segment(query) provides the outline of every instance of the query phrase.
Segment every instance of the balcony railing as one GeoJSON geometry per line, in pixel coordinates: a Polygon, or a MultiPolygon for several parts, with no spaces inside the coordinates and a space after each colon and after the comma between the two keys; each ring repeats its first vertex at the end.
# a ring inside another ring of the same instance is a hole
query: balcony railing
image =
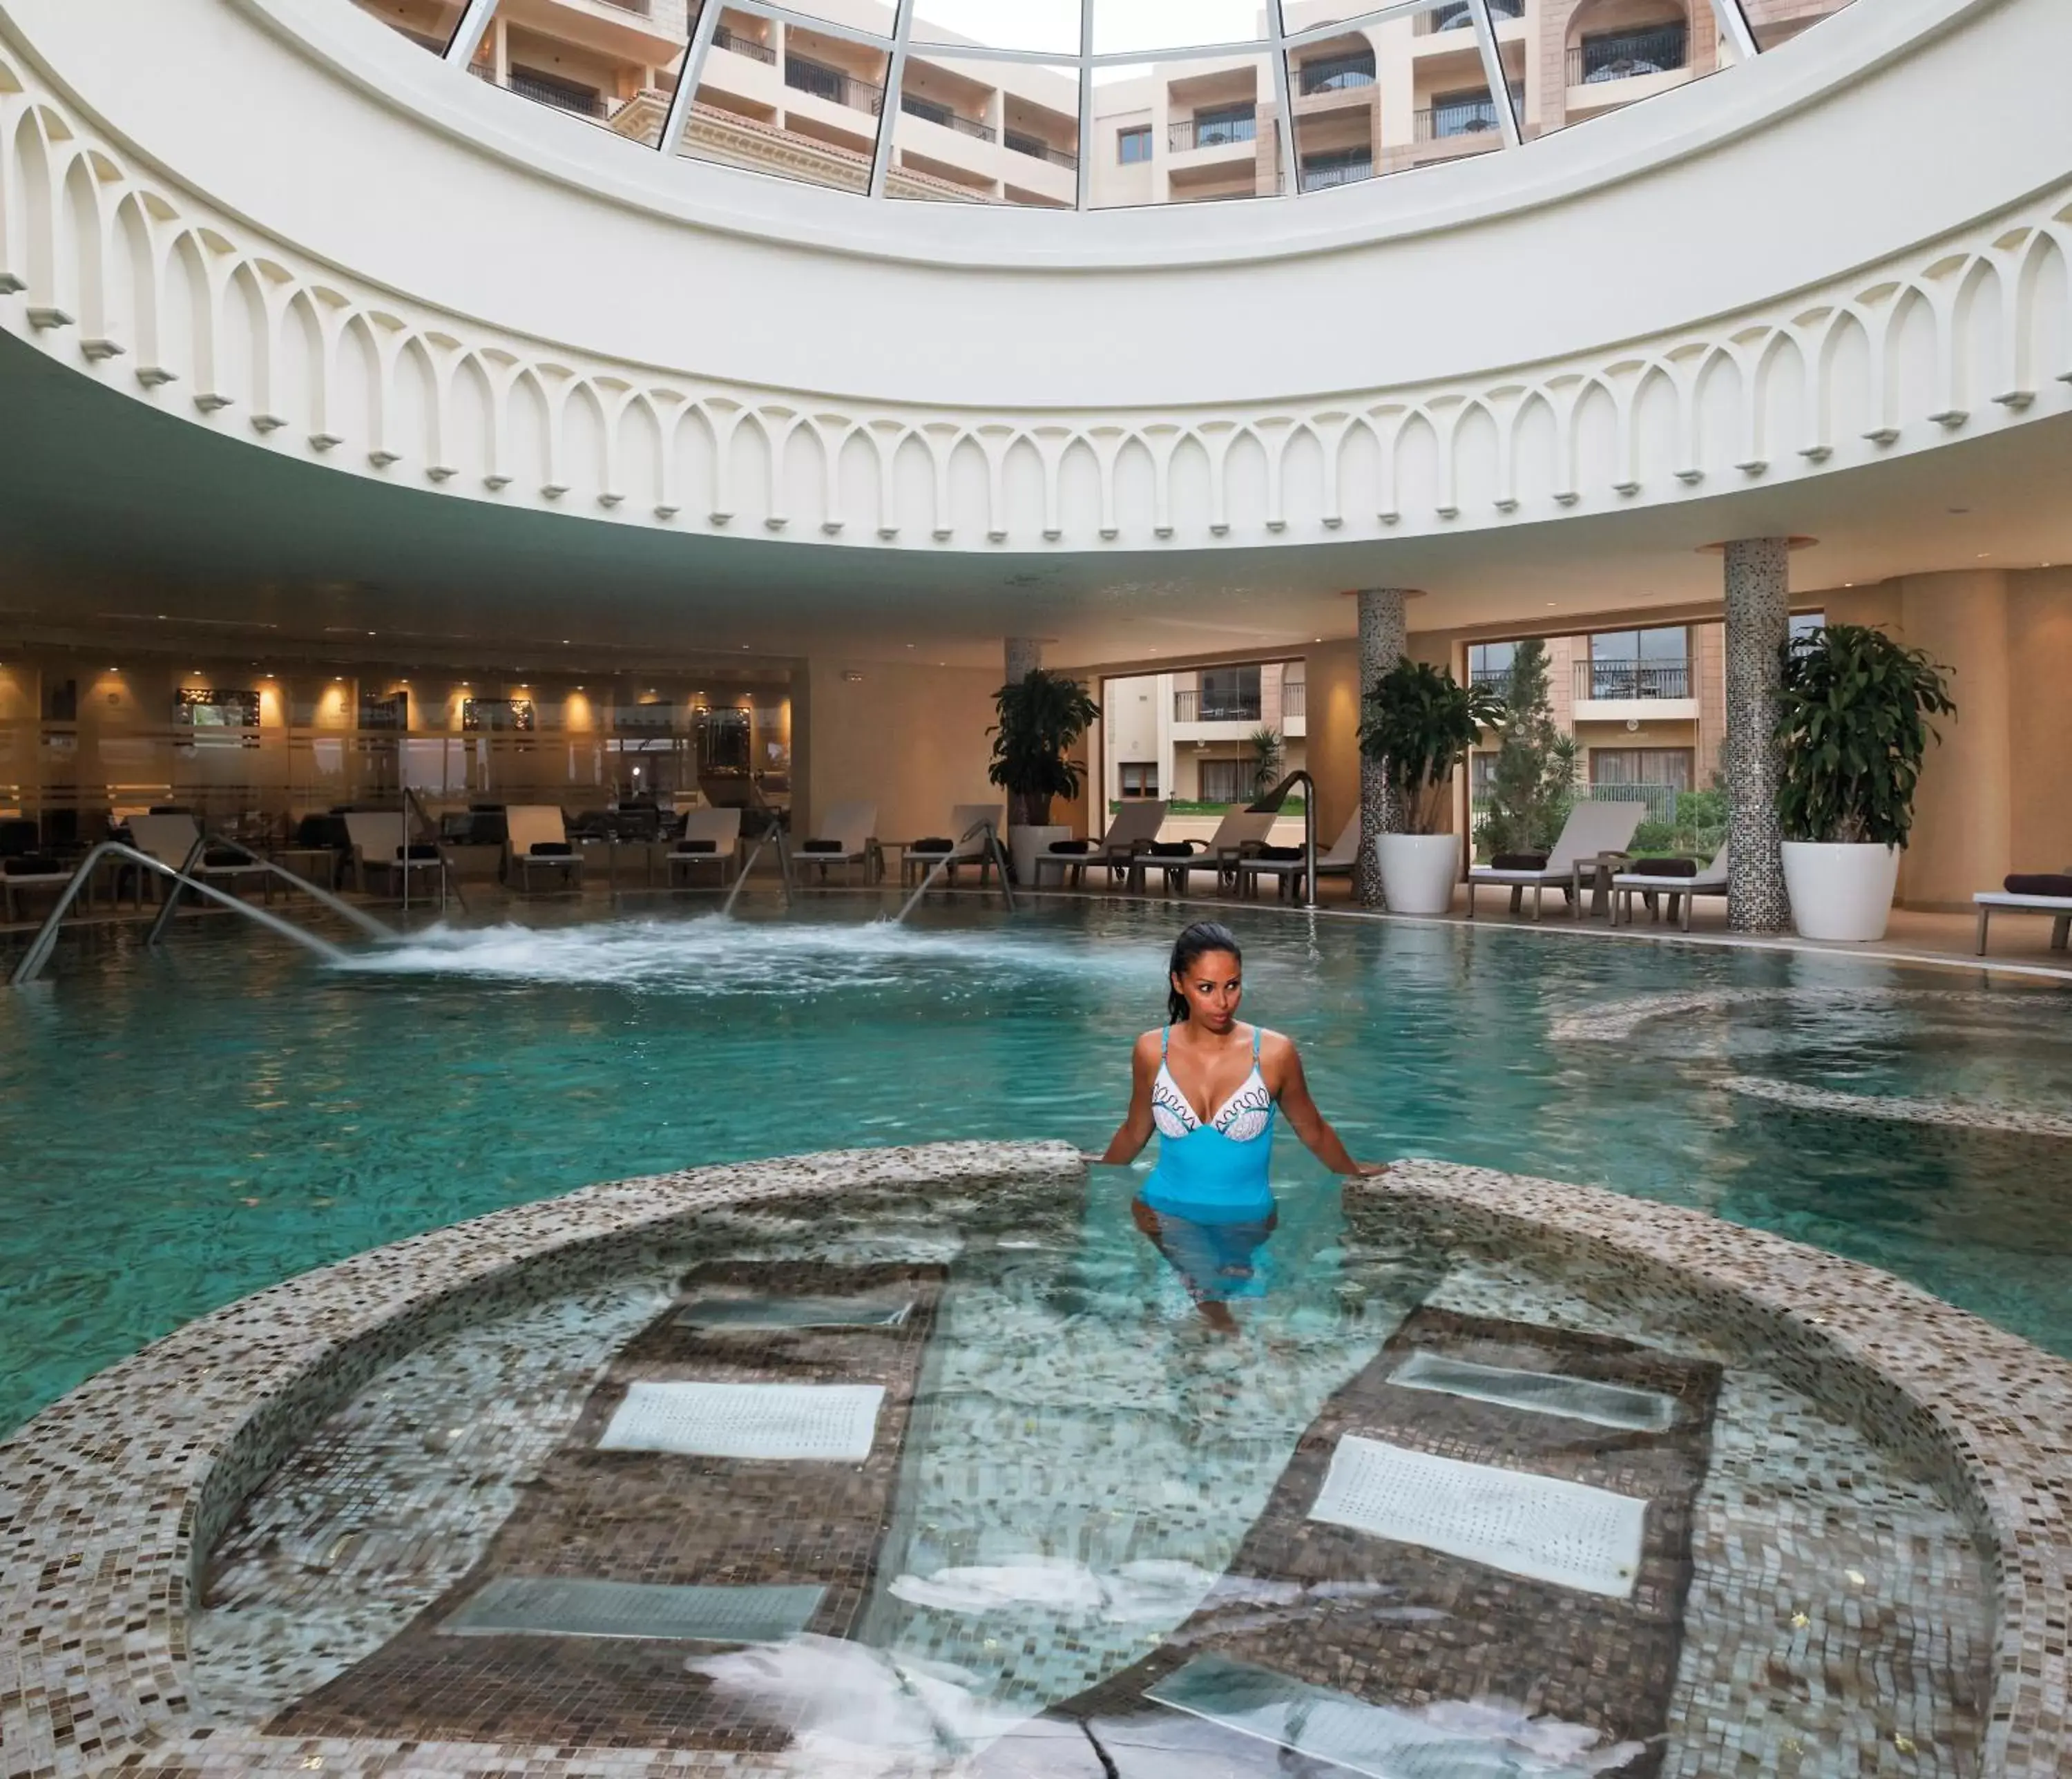
{"type": "Polygon", "coordinates": [[[1511,670],[1508,667],[1498,668],[1485,668],[1470,669],[1468,677],[1471,687],[1488,688],[1501,692],[1506,690],[1511,680],[1511,670]]]}
{"type": "Polygon", "coordinates": [[[1188,119],[1171,123],[1169,127],[1169,147],[1174,153],[1252,142],[1256,138],[1256,115],[1240,117],[1222,116],[1188,119]]]}
{"type": "Polygon", "coordinates": [[[723,27],[715,28],[713,39],[714,47],[754,60],[773,67],[778,63],[778,53],[773,47],[757,41],[723,27]]]}
{"type": "Polygon", "coordinates": [[[1689,661],[1595,659],[1575,662],[1575,696],[1577,700],[1630,700],[1686,699],[1692,696],[1689,661]]]}
{"type": "MultiPolygon", "coordinates": [[[[1502,131],[1502,113],[1497,101],[1489,98],[1443,103],[1415,112],[1415,139],[1419,142],[1475,137],[1502,131]]],[[[1515,101],[1522,96],[1514,89],[1515,101]]]]}
{"type": "Polygon", "coordinates": [[[1306,718],[1306,686],[1305,681],[1283,682],[1281,691],[1281,709],[1284,719],[1306,718]]]}
{"type": "Polygon", "coordinates": [[[882,113],[884,96],[882,87],[852,77],[838,69],[798,56],[787,55],[783,76],[788,87],[852,109],[867,112],[874,116],[882,113]]]}
{"type": "Polygon", "coordinates": [[[602,3],[643,17],[651,16],[652,0],[602,0],[602,3]]]}
{"type": "MultiPolygon", "coordinates": [[[[1432,15],[1431,31],[1434,33],[1470,28],[1474,22],[1472,10],[1466,0],[1449,0],[1449,3],[1441,6],[1432,15]]],[[[1520,19],[1523,17],[1525,0],[1490,0],[1490,10],[1493,23],[1520,19]]]]}
{"type": "Polygon", "coordinates": [[[1568,51],[1567,80],[1571,87],[1665,72],[1687,66],[1688,59],[1688,27],[1680,23],[1646,31],[1610,33],[1585,38],[1568,51]]]}
{"type": "Polygon", "coordinates": [[[1198,690],[1178,688],[1174,693],[1174,721],[1186,723],[1201,721],[1259,721],[1262,713],[1261,703],[1256,697],[1247,698],[1218,695],[1205,705],[1198,690]]]}
{"type": "Polygon", "coordinates": [[[1372,177],[1375,171],[1371,154],[1352,159],[1318,164],[1305,163],[1300,171],[1300,190],[1308,191],[1359,183],[1372,177]]]}
{"type": "Polygon", "coordinates": [[[901,98],[902,112],[989,143],[996,140],[994,129],[981,121],[964,117],[950,108],[923,98],[907,94],[901,98]]]}
{"type": "MultiPolygon", "coordinates": [[[[509,76],[508,90],[520,97],[578,115],[602,120],[609,116],[609,108],[602,96],[593,90],[534,76],[513,68],[509,76]]],[[[487,76],[494,81],[493,69],[487,76]]]]}
{"type": "Polygon", "coordinates": [[[1079,158],[1076,154],[1053,146],[1039,138],[1009,129],[1003,134],[1004,146],[1009,150],[1071,170],[1077,170],[1079,158]]]}
{"type": "Polygon", "coordinates": [[[1376,81],[1375,68],[1371,53],[1345,55],[1319,59],[1301,64],[1298,72],[1299,91],[1301,96],[1373,87],[1376,81]]]}

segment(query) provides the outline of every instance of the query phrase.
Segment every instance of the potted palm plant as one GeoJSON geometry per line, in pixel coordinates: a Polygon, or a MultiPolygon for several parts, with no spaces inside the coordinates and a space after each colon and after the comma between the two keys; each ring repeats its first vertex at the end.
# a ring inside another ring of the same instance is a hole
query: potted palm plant
{"type": "Polygon", "coordinates": [[[1449,783],[1484,729],[1501,726],[1509,714],[1503,698],[1489,686],[1461,685],[1449,671],[1404,659],[1375,684],[1367,698],[1359,736],[1363,754],[1379,762],[1402,811],[1405,832],[1377,836],[1375,844],[1386,905],[1392,913],[1440,914],[1449,908],[1460,861],[1460,836],[1440,831],[1449,783]]]}
{"type": "Polygon", "coordinates": [[[1034,856],[1053,841],[1071,837],[1069,827],[1050,825],[1053,799],[1077,797],[1087,776],[1083,762],[1070,758],[1070,751],[1100,714],[1098,706],[1077,680],[1037,668],[1019,680],[1004,684],[994,696],[998,723],[989,731],[993,740],[989,780],[1008,793],[1010,854],[1019,881],[1033,881],[1034,856]]]}
{"type": "Polygon", "coordinates": [[[1907,844],[1916,790],[1927,742],[1937,734],[1927,718],[1955,714],[1942,668],[1873,627],[1829,623],[1794,639],[1786,651],[1776,731],[1783,754],[1778,807],[1783,834],[1783,869],[1794,926],[1803,937],[1827,940],[1873,941],[1884,936],[1893,897],[1900,853],[1907,844]]]}

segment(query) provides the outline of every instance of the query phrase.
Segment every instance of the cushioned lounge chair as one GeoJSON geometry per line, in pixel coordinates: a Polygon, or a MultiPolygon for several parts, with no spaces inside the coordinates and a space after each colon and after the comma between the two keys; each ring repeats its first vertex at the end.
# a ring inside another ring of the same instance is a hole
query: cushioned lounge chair
{"type": "Polygon", "coordinates": [[[1165,799],[1125,803],[1100,840],[1058,842],[1050,851],[1037,856],[1034,866],[1035,887],[1041,887],[1046,870],[1056,870],[1061,885],[1069,881],[1075,887],[1083,881],[1084,869],[1090,865],[1104,867],[1109,872],[1111,885],[1117,876],[1136,876],[1150,845],[1155,842],[1170,806],[1165,799]]]}
{"type": "Polygon", "coordinates": [[[668,887],[697,887],[697,876],[701,869],[712,869],[717,876],[717,887],[728,887],[738,870],[741,807],[693,809],[686,813],[683,832],[667,856],[668,887]]]}
{"type": "Polygon", "coordinates": [[[1973,898],[1977,911],[1976,951],[1980,956],[1987,953],[1990,918],[1996,911],[2046,914],[2052,918],[2050,949],[2065,952],[2072,934],[2072,865],[2062,873],[2048,874],[2013,874],[2005,879],[2003,890],[1977,893],[1973,898]]]}
{"type": "Polygon", "coordinates": [[[800,843],[794,855],[799,863],[820,867],[820,881],[824,883],[828,869],[838,865],[843,869],[845,883],[853,881],[855,867],[864,866],[866,882],[875,879],[879,852],[874,833],[878,809],[874,803],[842,802],[831,807],[813,834],[800,843]]]}
{"type": "MultiPolygon", "coordinates": [[[[1276,848],[1276,852],[1295,851],[1297,856],[1291,859],[1256,854],[1242,861],[1238,867],[1242,894],[1255,896],[1260,878],[1269,875],[1276,880],[1276,896],[1302,895],[1305,861],[1298,848],[1276,848]]],[[[1316,865],[1318,877],[1351,875],[1357,862],[1362,819],[1355,811],[1330,848],[1318,854],[1316,865]]]]}
{"type": "MultiPolygon", "coordinates": [[[[177,871],[184,867],[202,831],[194,816],[186,813],[161,813],[131,816],[128,824],[133,844],[139,850],[177,871]]],[[[197,861],[190,875],[236,890],[241,883],[254,878],[259,880],[265,898],[270,900],[271,872],[228,848],[219,853],[211,848],[197,861]]],[[[161,894],[171,885],[160,880],[161,894]]]]}
{"type": "Polygon", "coordinates": [[[70,882],[74,873],[56,857],[39,853],[13,853],[0,857],[0,907],[4,909],[4,918],[10,922],[19,918],[19,902],[23,895],[47,891],[55,895],[70,882]]]}
{"type": "Polygon", "coordinates": [[[1573,867],[1577,861],[1625,848],[1646,810],[1643,803],[1584,800],[1575,804],[1543,868],[1503,869],[1493,865],[1473,866],[1469,873],[1467,916],[1474,918],[1477,889],[1494,886],[1512,889],[1512,911],[1518,912],[1524,890],[1533,891],[1532,918],[1540,919],[1544,890],[1553,886],[1572,896],[1573,867]]]}
{"type": "MultiPolygon", "coordinates": [[[[1643,896],[1654,912],[1659,896],[1668,898],[1667,914],[1674,919],[1680,916],[1681,930],[1691,931],[1692,905],[1699,895],[1725,896],[1729,888],[1729,848],[1724,843],[1711,861],[1689,876],[1651,873],[1643,869],[1614,873],[1611,881],[1613,924],[1633,924],[1633,898],[1637,894],[1643,896]]],[[[1636,866],[1643,866],[1651,861],[1639,861],[1636,866]]]]}
{"type": "Polygon", "coordinates": [[[981,888],[985,886],[995,865],[993,836],[999,836],[1004,844],[1004,810],[999,804],[960,804],[953,807],[947,833],[910,844],[902,850],[902,881],[919,881],[947,857],[952,861],[944,875],[954,885],[960,865],[974,864],[980,869],[981,888]],[[990,824],[991,833],[971,832],[981,824],[990,824]]]}
{"type": "Polygon", "coordinates": [[[1185,842],[1193,857],[1169,861],[1151,858],[1149,865],[1163,870],[1169,894],[1182,894],[1190,891],[1194,875],[1199,871],[1213,871],[1217,888],[1237,891],[1242,861],[1263,848],[1280,813],[1276,810],[1235,809],[1226,812],[1210,840],[1185,842]]]}
{"type": "Polygon", "coordinates": [[[562,811],[557,806],[507,806],[505,811],[507,837],[507,882],[523,893],[530,893],[544,877],[556,888],[567,892],[581,890],[583,861],[569,837],[562,811]]]}
{"type": "Polygon", "coordinates": [[[406,844],[407,821],[402,811],[344,811],[342,818],[351,846],[353,880],[362,894],[370,891],[369,877],[379,877],[385,886],[393,878],[399,890],[406,874],[411,877],[413,891],[417,879],[430,878],[436,884],[442,877],[446,868],[438,844],[426,840],[406,844]]]}

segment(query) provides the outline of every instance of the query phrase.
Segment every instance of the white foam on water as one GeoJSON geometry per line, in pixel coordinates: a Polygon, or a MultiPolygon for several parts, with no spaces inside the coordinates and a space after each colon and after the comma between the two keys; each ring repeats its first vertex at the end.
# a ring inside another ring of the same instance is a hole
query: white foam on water
{"type": "Polygon", "coordinates": [[[1099,946],[1003,931],[944,931],[903,926],[890,921],[742,920],[710,914],[679,919],[625,919],[540,927],[511,923],[476,928],[438,926],[352,956],[335,968],[354,975],[450,977],[516,983],[617,987],[660,992],[792,996],[816,988],[902,985],[923,968],[980,979],[1043,975],[1132,978],[1143,975],[1144,959],[1130,946],[1099,946]]]}

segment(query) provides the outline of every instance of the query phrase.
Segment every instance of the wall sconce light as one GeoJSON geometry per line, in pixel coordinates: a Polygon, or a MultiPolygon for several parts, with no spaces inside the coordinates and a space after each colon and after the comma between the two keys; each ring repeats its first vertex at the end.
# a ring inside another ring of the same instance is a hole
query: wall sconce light
{"type": "Polygon", "coordinates": [[[864,678],[863,672],[852,669],[844,671],[842,676],[845,682],[853,683],[861,683],[864,678]]]}

